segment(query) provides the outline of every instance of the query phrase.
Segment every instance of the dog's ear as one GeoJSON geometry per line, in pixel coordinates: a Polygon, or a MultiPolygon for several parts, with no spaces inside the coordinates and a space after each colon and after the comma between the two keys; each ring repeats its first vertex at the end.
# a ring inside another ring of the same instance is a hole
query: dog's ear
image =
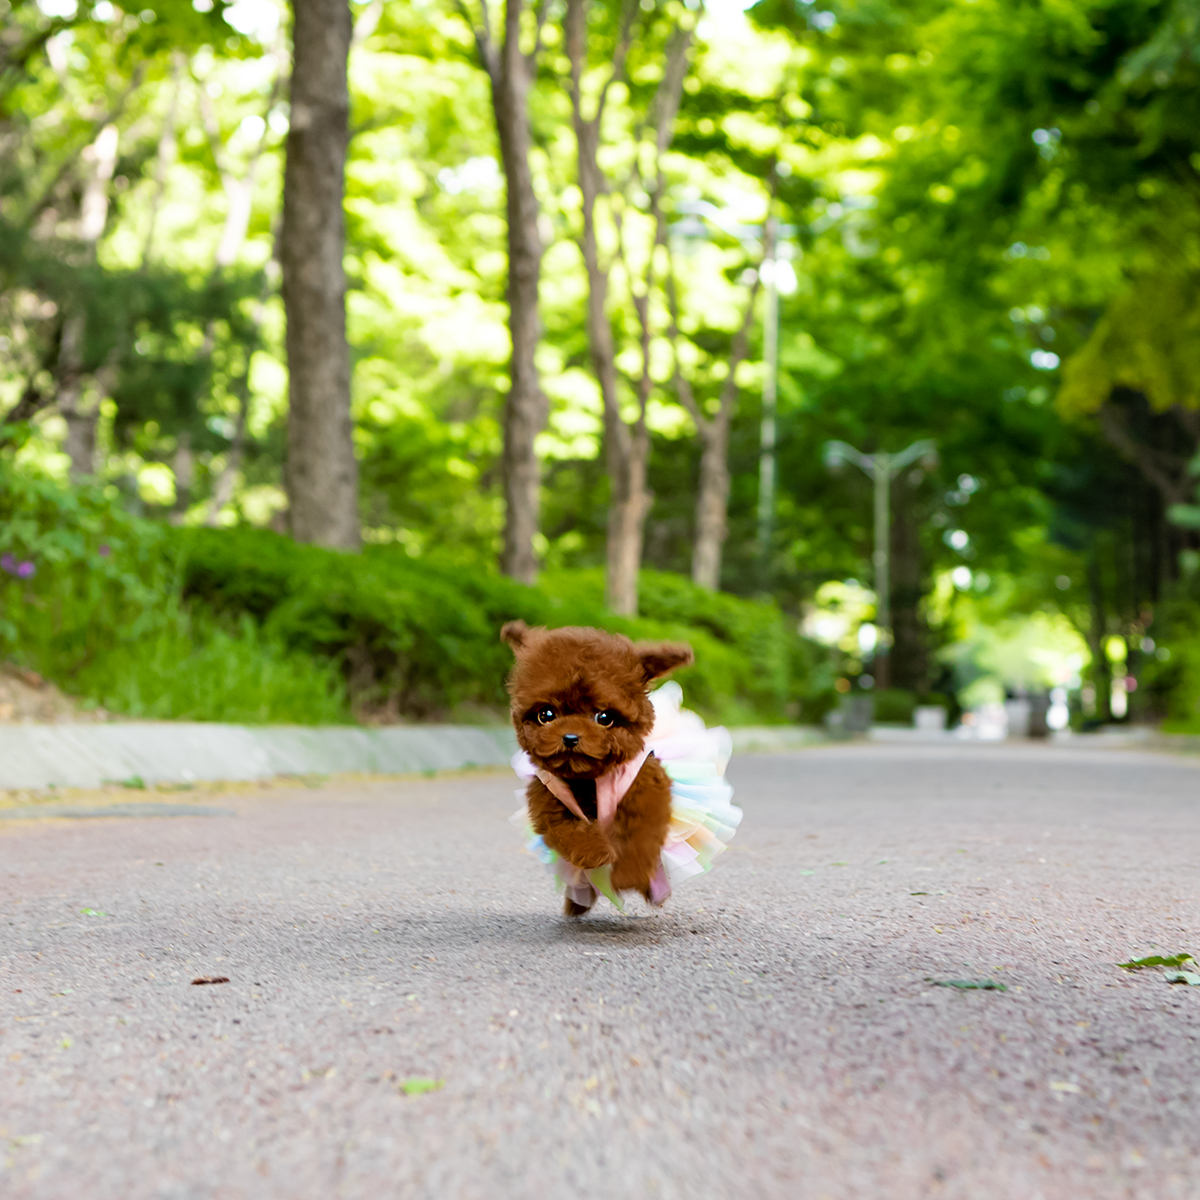
{"type": "Polygon", "coordinates": [[[679,667],[689,665],[694,661],[694,654],[691,647],[685,644],[671,643],[640,643],[635,648],[641,662],[646,682],[648,683],[665,675],[679,667]]]}
{"type": "Polygon", "coordinates": [[[515,654],[519,654],[522,648],[527,644],[531,631],[523,620],[519,619],[505,623],[500,632],[501,640],[510,646],[515,654]]]}

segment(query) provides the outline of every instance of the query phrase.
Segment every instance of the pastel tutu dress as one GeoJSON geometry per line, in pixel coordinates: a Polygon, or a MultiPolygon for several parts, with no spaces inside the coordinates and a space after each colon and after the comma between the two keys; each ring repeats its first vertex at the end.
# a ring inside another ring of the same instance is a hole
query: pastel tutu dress
{"type": "MultiPolygon", "coordinates": [[[[731,737],[725,727],[708,728],[697,714],[682,708],[682,688],[671,681],[649,695],[655,711],[655,723],[646,740],[646,752],[656,755],[671,780],[671,818],[658,869],[651,883],[651,903],[661,904],[681,882],[707,872],[732,838],[742,818],[742,809],[732,803],[733,790],[723,776],[732,751],[731,737]]],[[[527,848],[551,873],[560,892],[565,891],[579,906],[591,908],[601,893],[623,912],[623,898],[611,886],[609,865],[587,871],[568,862],[548,846],[530,824],[523,788],[517,794],[523,805],[511,820],[525,835],[527,848]]],[[[525,783],[540,773],[523,749],[513,756],[512,766],[525,783]]]]}

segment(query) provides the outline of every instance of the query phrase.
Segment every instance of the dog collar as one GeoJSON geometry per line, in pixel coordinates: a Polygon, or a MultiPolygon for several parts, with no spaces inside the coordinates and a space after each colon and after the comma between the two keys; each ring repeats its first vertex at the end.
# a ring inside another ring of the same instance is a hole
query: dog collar
{"type": "MultiPolygon", "coordinates": [[[[603,827],[612,821],[618,806],[628,792],[651,751],[646,747],[633,759],[615,768],[596,780],[597,802],[597,821],[603,827]]],[[[560,778],[543,769],[536,769],[536,776],[556,798],[585,823],[589,823],[567,783],[560,778]]]]}

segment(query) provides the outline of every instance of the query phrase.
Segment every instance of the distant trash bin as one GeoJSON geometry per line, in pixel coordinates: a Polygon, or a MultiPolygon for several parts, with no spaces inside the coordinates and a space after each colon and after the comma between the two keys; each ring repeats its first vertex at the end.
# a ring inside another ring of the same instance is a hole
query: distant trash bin
{"type": "Polygon", "coordinates": [[[874,713],[874,701],[871,696],[859,694],[845,697],[838,708],[826,715],[825,724],[830,733],[835,735],[847,735],[867,733],[870,729],[874,713]]]}
{"type": "Polygon", "coordinates": [[[947,709],[939,705],[919,705],[914,708],[913,724],[916,729],[924,731],[945,731],[947,724],[947,709]]]}
{"type": "Polygon", "coordinates": [[[1007,722],[1007,732],[1009,737],[1025,737],[1030,736],[1031,703],[1028,699],[1018,698],[1006,700],[1003,707],[1007,722]]]}
{"type": "Polygon", "coordinates": [[[1049,737],[1050,727],[1048,720],[1049,711],[1051,706],[1051,699],[1048,693],[1039,693],[1032,696],[1029,701],[1030,709],[1028,727],[1028,734],[1029,738],[1042,739],[1049,737]]]}

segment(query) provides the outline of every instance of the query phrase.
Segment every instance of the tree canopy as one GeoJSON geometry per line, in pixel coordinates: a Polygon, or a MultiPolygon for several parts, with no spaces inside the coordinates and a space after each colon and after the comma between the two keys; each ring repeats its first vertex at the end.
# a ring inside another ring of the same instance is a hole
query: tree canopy
{"type": "MultiPolygon", "coordinates": [[[[611,452],[622,428],[645,438],[644,525],[635,561],[747,595],[768,594],[809,629],[872,580],[871,484],[858,472],[830,473],[821,448],[835,438],[871,454],[934,438],[939,460],[905,470],[893,484],[891,537],[896,683],[918,694],[964,690],[980,672],[950,646],[1036,613],[1062,652],[1035,682],[1090,687],[1098,720],[1128,679],[1150,714],[1174,685],[1159,643],[1190,635],[1197,524],[1189,518],[1200,429],[1200,5],[1196,0],[763,0],[744,11],[732,0],[516,4],[529,63],[528,157],[541,248],[536,378],[549,415],[535,441],[542,479],[536,553],[544,570],[612,565],[612,520],[631,487],[611,452]],[[779,290],[778,485],[770,547],[757,542],[767,280],[779,290]],[[705,510],[696,500],[713,477],[725,496],[716,566],[694,570],[705,510]],[[606,279],[601,313],[611,341],[611,382],[598,357],[588,228],[606,279]],[[581,120],[597,114],[600,98],[594,196],[581,175],[581,120]],[[715,428],[726,475],[712,477],[715,428]]],[[[134,13],[108,0],[0,0],[0,417],[8,455],[33,470],[99,478],[145,514],[189,525],[267,525],[286,531],[287,366],[278,261],[290,51],[290,12],[276,0],[149,0],[134,13]]],[[[504,451],[510,376],[507,177],[488,72],[476,39],[484,17],[501,31],[504,8],[430,0],[354,2],[345,211],[348,331],[363,540],[485,571],[503,554],[505,518],[504,451]]],[[[847,681],[870,671],[852,633],[868,602],[835,649],[847,681]]]]}

